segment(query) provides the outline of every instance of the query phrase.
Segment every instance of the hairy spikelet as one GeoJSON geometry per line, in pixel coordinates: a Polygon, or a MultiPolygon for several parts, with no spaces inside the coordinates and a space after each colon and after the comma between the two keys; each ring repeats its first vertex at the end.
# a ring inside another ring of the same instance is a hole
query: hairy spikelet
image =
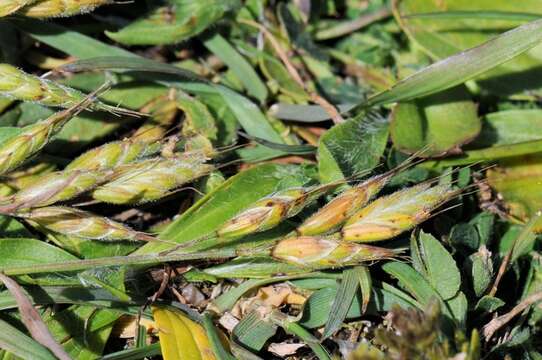
{"type": "MultiPolygon", "coordinates": [[[[35,102],[43,105],[66,108],[69,108],[84,100],[86,95],[79,91],[69,87],[58,84],[50,80],[40,78],[34,75],[28,74],[9,64],[0,64],[0,95],[17,100],[35,102]]],[[[128,110],[121,109],[107,105],[98,101],[94,101],[89,107],[90,109],[107,111],[115,113],[132,115],[135,113],[128,110]]]]}
{"type": "Polygon", "coordinates": [[[34,209],[30,211],[18,214],[18,216],[25,219],[31,224],[55,233],[87,239],[110,241],[118,241],[123,240],[134,241],[138,240],[147,241],[152,241],[156,239],[149,235],[135,231],[122,224],[89,212],[67,207],[52,206],[34,209]]]}
{"type": "Polygon", "coordinates": [[[66,168],[66,170],[85,169],[91,170],[94,169],[109,169],[135,161],[144,157],[150,156],[158,153],[163,145],[159,142],[150,143],[130,139],[126,139],[121,141],[110,142],[90,150],[73,160],[66,168]]]}
{"type": "Polygon", "coordinates": [[[4,197],[12,194],[31,185],[40,179],[42,176],[55,170],[56,166],[51,163],[41,162],[36,164],[32,164],[21,169],[10,173],[1,177],[0,188],[0,196],[4,197]]]}
{"type": "Polygon", "coordinates": [[[63,171],[50,173],[43,176],[38,180],[15,194],[5,201],[0,204],[0,212],[9,213],[28,208],[47,206],[57,202],[70,200],[78,195],[90,190],[107,179],[107,173],[100,171],[72,170],[74,171],[63,171]]]}
{"type": "Polygon", "coordinates": [[[191,156],[165,159],[161,158],[155,158],[132,164],[125,165],[115,169],[115,173],[111,181],[95,189],[92,193],[92,197],[97,200],[109,203],[120,204],[132,204],[143,203],[159,199],[168,195],[172,190],[181,186],[209,173],[214,167],[209,164],[205,164],[206,158],[197,154],[192,154],[191,156]]]}
{"type": "Polygon", "coordinates": [[[290,237],[280,241],[275,245],[272,251],[272,255],[274,258],[301,266],[314,268],[323,267],[339,267],[358,264],[364,262],[389,259],[397,255],[398,250],[395,250],[372,246],[337,240],[330,238],[307,236],[300,236],[298,237],[290,237]]]}
{"type": "Polygon", "coordinates": [[[37,0],[3,0],[1,1],[0,2],[0,17],[2,17],[6,16],[15,12],[24,6],[35,2],[37,0]]]}
{"type": "Polygon", "coordinates": [[[401,164],[385,173],[370,178],[344,191],[332,200],[321,209],[303,222],[295,231],[300,235],[318,235],[330,233],[338,230],[353,214],[364,206],[387,185],[392,178],[399,173],[415,165],[414,159],[425,150],[423,150],[406,159],[406,160],[401,164]]]}
{"type": "Polygon", "coordinates": [[[99,6],[112,3],[112,0],[40,0],[24,7],[18,11],[18,14],[30,17],[41,18],[64,17],[87,13],[92,11],[99,6]]]}
{"type": "Polygon", "coordinates": [[[393,174],[389,173],[373,177],[356,186],[346,190],[340,194],[318,211],[302,223],[296,230],[300,235],[318,235],[332,232],[338,229],[351,216],[358,210],[365,205],[386,185],[393,174]]]}
{"type": "Polygon", "coordinates": [[[257,201],[255,204],[244,210],[220,227],[217,232],[219,237],[228,238],[233,238],[263,231],[270,229],[276,226],[286,219],[295,216],[304,208],[319,197],[337,186],[336,184],[329,184],[316,187],[304,188],[292,188],[279,191],[257,201]]]}
{"type": "Polygon", "coordinates": [[[22,164],[33,155],[40,151],[65,124],[92,102],[92,98],[87,98],[69,109],[56,113],[45,120],[36,123],[22,128],[21,133],[8,139],[0,145],[0,175],[8,172],[16,168],[22,164]]]}
{"type": "Polygon", "coordinates": [[[355,213],[346,223],[341,232],[343,239],[348,241],[369,242],[389,239],[411,229],[431,217],[431,212],[458,193],[447,184],[433,186],[429,183],[423,183],[418,185],[398,191],[388,196],[382,197],[377,199],[364,208],[355,213]]]}

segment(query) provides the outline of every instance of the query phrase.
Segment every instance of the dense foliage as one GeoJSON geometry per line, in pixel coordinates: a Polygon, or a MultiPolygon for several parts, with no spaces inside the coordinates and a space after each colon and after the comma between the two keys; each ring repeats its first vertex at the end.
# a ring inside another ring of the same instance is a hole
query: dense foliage
{"type": "Polygon", "coordinates": [[[4,359],[340,359],[541,359],[542,259],[537,235],[542,229],[542,105],[542,43],[542,7],[539,1],[471,0],[137,0],[129,3],[103,0],[0,0],[0,281],[0,356],[4,359]]]}

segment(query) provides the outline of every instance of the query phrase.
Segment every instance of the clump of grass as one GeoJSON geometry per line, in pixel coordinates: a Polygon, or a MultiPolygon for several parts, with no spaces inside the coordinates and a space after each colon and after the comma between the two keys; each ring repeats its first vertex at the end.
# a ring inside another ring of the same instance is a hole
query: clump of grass
{"type": "Polygon", "coordinates": [[[518,223],[540,208],[539,156],[541,141],[536,128],[518,143],[526,127],[516,125],[539,108],[535,86],[520,94],[492,90],[493,80],[511,79],[537,69],[524,60],[511,63],[542,40],[542,20],[521,11],[447,11],[415,1],[374,1],[348,2],[183,0],[137,2],[124,6],[111,0],[0,0],[0,183],[1,273],[17,276],[24,289],[11,286],[23,320],[36,300],[45,308],[33,317],[56,338],[41,344],[30,325],[28,334],[7,323],[16,320],[9,295],[3,303],[0,331],[18,340],[0,342],[13,356],[49,358],[46,347],[66,349],[70,356],[111,359],[152,357],[160,351],[165,360],[181,357],[222,359],[268,357],[267,348],[282,358],[333,358],[374,359],[468,359],[491,358],[516,351],[524,358],[537,358],[540,287],[540,257],[532,220],[508,247],[518,223]],[[145,319],[153,314],[136,308],[152,302],[158,337],[132,322],[137,331],[118,350],[111,331],[121,314],[145,319]],[[504,195],[495,195],[468,165],[500,160],[503,170],[490,175],[504,195]],[[22,70],[23,65],[50,71],[74,58],[81,59],[51,73],[69,76],[74,87],[22,70]],[[86,95],[104,81],[101,71],[114,87],[108,97],[138,111],[119,108],[97,99],[106,86],[86,95]],[[500,27],[485,27],[495,19],[527,23],[490,39],[500,27]],[[484,19],[472,30],[467,20],[419,38],[451,19],[484,19]],[[459,200],[452,223],[439,209],[453,199],[459,200]],[[147,117],[118,124],[103,112],[147,117]],[[476,185],[482,190],[482,202],[460,190],[476,185]],[[433,46],[434,39],[453,40],[454,47],[433,46]],[[144,266],[155,266],[152,282],[146,282],[144,266]],[[466,33],[469,47],[476,38],[488,40],[469,50],[463,42],[466,33]],[[487,329],[482,348],[476,328],[487,329]],[[293,350],[292,336],[308,346],[293,350]],[[484,262],[467,263],[483,250],[484,262]],[[494,116],[486,109],[510,109],[494,116]],[[213,316],[221,317],[222,328],[216,328],[213,316]],[[71,19],[64,18],[94,11],[98,13],[71,19]],[[487,116],[488,129],[480,123],[480,116],[487,116]],[[52,115],[46,107],[65,109],[52,115]],[[78,319],[66,328],[63,319],[78,319]],[[166,310],[161,300],[175,302],[166,310]],[[189,317],[174,316],[180,308],[189,317]],[[361,337],[365,343],[352,352],[361,337]],[[482,142],[464,146],[478,137],[482,142]],[[467,165],[458,171],[444,169],[467,165]]]}

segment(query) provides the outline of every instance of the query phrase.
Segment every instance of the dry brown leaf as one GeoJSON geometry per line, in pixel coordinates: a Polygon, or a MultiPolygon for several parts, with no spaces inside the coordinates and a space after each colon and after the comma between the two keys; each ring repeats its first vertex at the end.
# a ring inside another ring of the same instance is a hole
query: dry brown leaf
{"type": "Polygon", "coordinates": [[[301,343],[289,343],[284,342],[280,343],[271,343],[268,348],[268,351],[278,356],[283,358],[286,356],[292,355],[296,353],[298,349],[302,348],[302,347],[306,346],[305,344],[301,343]]]}
{"type": "Polygon", "coordinates": [[[4,284],[8,290],[15,299],[21,316],[21,320],[33,338],[38,342],[50,350],[55,356],[61,360],[71,360],[71,358],[61,345],[56,341],[23,290],[14,280],[0,272],[0,279],[4,284]]]}

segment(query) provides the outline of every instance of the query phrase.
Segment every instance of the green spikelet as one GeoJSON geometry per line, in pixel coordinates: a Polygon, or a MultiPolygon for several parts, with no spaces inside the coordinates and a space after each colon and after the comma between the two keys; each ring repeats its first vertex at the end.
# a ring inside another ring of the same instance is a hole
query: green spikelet
{"type": "Polygon", "coordinates": [[[244,210],[220,227],[217,231],[218,237],[229,238],[234,238],[270,229],[276,226],[286,219],[295,216],[304,208],[312,202],[333,188],[338,184],[331,184],[316,187],[306,188],[292,188],[276,192],[259,200],[253,205],[244,210]]]}
{"type": "Polygon", "coordinates": [[[328,238],[308,236],[301,236],[287,238],[278,242],[272,250],[272,256],[277,259],[291,263],[299,266],[315,268],[340,267],[359,264],[364,262],[380,260],[393,258],[399,251],[395,250],[343,241],[328,238]]]}
{"type": "Polygon", "coordinates": [[[40,0],[40,1],[32,3],[19,10],[18,13],[25,16],[39,18],[65,17],[70,16],[87,13],[92,11],[99,6],[112,3],[112,0],[40,0]]]}
{"type": "Polygon", "coordinates": [[[21,169],[14,171],[2,176],[2,180],[0,183],[0,197],[5,197],[13,194],[19,190],[31,185],[40,179],[44,175],[53,172],[56,168],[55,164],[44,162],[40,162],[38,163],[25,165],[21,169]]]}
{"type": "Polygon", "coordinates": [[[159,199],[168,195],[174,189],[207,174],[215,168],[211,165],[205,163],[206,157],[190,155],[192,156],[185,157],[164,159],[160,158],[155,158],[135,163],[122,166],[116,169],[111,181],[95,189],[92,193],[92,197],[97,200],[109,203],[120,204],[134,204],[143,203],[159,199]]]}
{"type": "Polygon", "coordinates": [[[131,139],[126,140],[111,142],[90,150],[73,160],[66,168],[66,170],[85,169],[109,169],[135,161],[144,157],[157,154],[163,145],[159,142],[149,143],[141,141],[135,141],[131,139]]]}
{"type": "Polygon", "coordinates": [[[71,108],[54,114],[47,119],[31,125],[24,127],[19,134],[7,139],[4,143],[0,144],[0,175],[8,172],[16,168],[22,164],[32,156],[39,152],[66,123],[93,102],[92,97],[88,97],[71,108]]]}
{"type": "Polygon", "coordinates": [[[379,198],[354,214],[346,223],[341,231],[343,239],[348,241],[369,242],[389,239],[411,229],[429,218],[434,210],[458,193],[447,184],[442,184],[431,187],[431,183],[423,183],[418,185],[398,191],[388,196],[379,198]]]}
{"type": "Polygon", "coordinates": [[[49,207],[38,208],[27,212],[18,214],[18,216],[25,219],[31,224],[55,233],[87,239],[109,241],[118,241],[123,240],[134,241],[138,240],[145,241],[155,241],[157,239],[149,235],[134,230],[122,224],[89,212],[67,207],[53,206],[49,207]]]}
{"type": "MultiPolygon", "coordinates": [[[[67,108],[72,107],[84,100],[86,95],[79,91],[69,87],[58,84],[52,81],[28,74],[9,64],[0,64],[0,96],[4,96],[10,98],[18,100],[34,102],[48,106],[67,108]]],[[[98,101],[94,101],[88,108],[95,110],[101,110],[121,114],[135,115],[137,113],[127,110],[121,109],[107,105],[98,101]]]]}
{"type": "Polygon", "coordinates": [[[14,212],[23,209],[46,206],[57,202],[69,200],[84,192],[88,191],[107,179],[107,174],[102,171],[93,171],[75,170],[73,171],[64,171],[56,172],[44,175],[40,179],[16,193],[6,201],[0,204],[0,212],[7,213],[14,212]]]}
{"type": "Polygon", "coordinates": [[[382,189],[386,185],[393,174],[388,173],[371,178],[358,185],[346,190],[340,194],[313,215],[303,222],[296,231],[301,235],[318,235],[332,232],[336,230],[351,216],[362,207],[382,189]]]}

